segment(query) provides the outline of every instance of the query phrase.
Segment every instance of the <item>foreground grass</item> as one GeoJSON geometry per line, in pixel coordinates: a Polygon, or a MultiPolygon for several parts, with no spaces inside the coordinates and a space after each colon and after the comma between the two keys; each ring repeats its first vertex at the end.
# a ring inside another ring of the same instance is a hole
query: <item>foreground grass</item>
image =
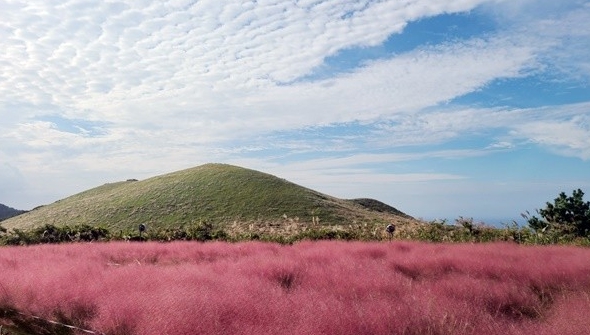
{"type": "Polygon", "coordinates": [[[71,325],[104,334],[367,334],[541,334],[585,334],[590,327],[590,249],[564,246],[519,246],[513,243],[468,244],[441,244],[410,242],[349,242],[325,241],[295,243],[291,245],[255,242],[239,243],[213,242],[132,243],[116,242],[108,243],[45,245],[0,248],[0,324],[10,328],[11,334],[27,334],[26,326],[37,327],[30,334],[75,334],[80,331],[37,321],[32,316],[71,325]]]}

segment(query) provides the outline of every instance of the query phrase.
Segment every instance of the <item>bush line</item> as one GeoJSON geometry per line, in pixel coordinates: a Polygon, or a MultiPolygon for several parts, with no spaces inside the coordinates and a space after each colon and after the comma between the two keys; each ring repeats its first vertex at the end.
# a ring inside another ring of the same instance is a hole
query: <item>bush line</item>
{"type": "MultiPolygon", "coordinates": [[[[304,240],[386,241],[392,238],[379,226],[356,225],[328,226],[313,226],[286,234],[281,234],[253,231],[232,232],[208,222],[199,222],[172,228],[162,228],[152,227],[144,231],[136,230],[115,230],[100,226],[83,225],[59,226],[48,224],[29,230],[15,229],[11,231],[0,230],[0,245],[28,245],[52,243],[126,241],[156,241],[165,242],[182,240],[189,241],[216,241],[239,242],[253,240],[286,244],[290,244],[304,240]]],[[[449,224],[445,221],[426,223],[409,228],[397,230],[392,239],[434,242],[465,243],[494,242],[509,242],[539,245],[560,244],[590,246],[590,236],[582,237],[557,231],[537,232],[528,227],[522,227],[514,222],[501,228],[492,227],[481,224],[474,224],[472,219],[458,218],[454,224],[449,224]]]]}

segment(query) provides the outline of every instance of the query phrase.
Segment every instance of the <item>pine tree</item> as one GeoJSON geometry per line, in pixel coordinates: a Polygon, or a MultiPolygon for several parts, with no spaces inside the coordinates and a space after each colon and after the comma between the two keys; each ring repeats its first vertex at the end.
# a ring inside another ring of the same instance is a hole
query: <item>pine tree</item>
{"type": "Polygon", "coordinates": [[[568,196],[562,191],[557,198],[555,198],[553,203],[546,202],[546,208],[537,211],[542,216],[542,220],[534,216],[528,219],[529,226],[536,231],[544,231],[548,229],[559,230],[565,233],[572,233],[578,236],[587,236],[590,232],[590,201],[583,202],[584,193],[581,189],[573,190],[572,196],[568,196]]]}

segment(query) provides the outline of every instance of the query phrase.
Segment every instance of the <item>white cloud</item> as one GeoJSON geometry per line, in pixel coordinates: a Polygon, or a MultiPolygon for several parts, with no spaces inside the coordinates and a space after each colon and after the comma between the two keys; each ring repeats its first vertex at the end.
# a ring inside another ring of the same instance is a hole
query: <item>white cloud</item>
{"type": "Polygon", "coordinates": [[[376,147],[394,147],[412,145],[440,144],[448,141],[475,136],[486,136],[490,142],[488,146],[480,149],[512,149],[522,144],[533,143],[546,147],[562,155],[576,157],[586,160],[590,159],[590,103],[574,104],[522,109],[512,108],[470,108],[452,107],[430,111],[423,111],[419,114],[395,116],[387,122],[375,124],[371,136],[365,138],[376,147]]]}
{"type": "Polygon", "coordinates": [[[548,120],[528,122],[518,126],[512,133],[514,137],[527,139],[532,142],[549,148],[562,155],[576,157],[586,160],[590,160],[590,113],[574,116],[566,120],[548,120]]]}
{"type": "Polygon", "coordinates": [[[496,142],[489,145],[486,149],[511,149],[515,147],[516,146],[512,143],[507,141],[498,141],[500,142],[496,142]]]}
{"type": "Polygon", "coordinates": [[[563,78],[564,74],[577,80],[584,80],[587,85],[590,81],[590,62],[587,56],[590,39],[590,3],[584,0],[555,1],[551,0],[522,0],[520,1],[507,1],[496,4],[484,6],[491,12],[495,12],[503,25],[510,30],[526,39],[541,41],[546,44],[552,46],[537,56],[539,60],[545,67],[543,71],[554,71],[555,78],[563,78]]]}
{"type": "MultiPolygon", "coordinates": [[[[239,137],[254,133],[357,120],[373,120],[402,111],[415,110],[445,101],[478,88],[495,78],[517,76],[534,55],[534,48],[503,39],[476,40],[417,51],[388,60],[372,63],[348,75],[320,82],[276,86],[274,82],[287,82],[308,74],[328,56],[344,48],[381,43],[389,34],[400,32],[407,21],[430,15],[472,9],[478,2],[440,2],[410,1],[402,5],[396,1],[354,4],[337,1],[320,4],[295,4],[281,1],[263,6],[246,3],[238,5],[214,1],[165,5],[158,3],[102,3],[96,7],[70,1],[57,8],[43,2],[30,2],[3,24],[16,32],[11,41],[3,42],[5,50],[15,51],[3,57],[0,91],[6,101],[26,101],[37,105],[50,104],[61,109],[60,113],[73,118],[110,121],[114,124],[108,134],[151,132],[149,136],[128,141],[145,143],[208,142],[239,137]]],[[[29,132],[28,144],[47,142],[46,132],[29,132]]],[[[67,147],[72,143],[67,134],[60,143],[67,147]]],[[[51,140],[58,141],[59,137],[53,134],[51,140]]]]}
{"type": "Polygon", "coordinates": [[[93,117],[120,119],[113,109],[164,100],[158,107],[180,99],[193,109],[198,109],[204,99],[209,106],[230,94],[273,86],[275,82],[289,82],[309,73],[327,57],[345,48],[379,44],[392,33],[399,33],[408,21],[445,12],[466,11],[477,5],[479,1],[410,1],[402,3],[396,1],[351,3],[347,1],[330,1],[310,4],[281,1],[261,3],[237,3],[214,1],[188,2],[178,6],[156,2],[140,2],[86,3],[70,1],[56,7],[50,3],[29,1],[2,22],[9,37],[2,42],[3,49],[9,51],[0,60],[5,85],[0,86],[8,98],[43,103],[51,102],[66,108],[68,113],[83,113],[76,110],[90,109],[93,117]]]}

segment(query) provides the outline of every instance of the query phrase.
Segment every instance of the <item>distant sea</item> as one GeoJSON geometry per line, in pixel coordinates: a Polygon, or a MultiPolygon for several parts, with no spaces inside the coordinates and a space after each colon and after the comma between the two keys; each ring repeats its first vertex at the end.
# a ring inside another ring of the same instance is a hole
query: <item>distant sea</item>
{"type": "MultiPolygon", "coordinates": [[[[512,226],[514,221],[521,227],[526,227],[527,225],[526,221],[522,217],[514,218],[515,217],[509,218],[483,218],[473,217],[473,221],[475,224],[482,223],[488,226],[499,228],[501,228],[507,225],[512,226]]],[[[435,221],[439,222],[443,220],[443,219],[438,218],[419,218],[428,222],[435,221]]],[[[454,225],[456,218],[451,219],[446,219],[446,225],[454,225]]],[[[469,218],[468,216],[463,218],[469,218]]]]}

